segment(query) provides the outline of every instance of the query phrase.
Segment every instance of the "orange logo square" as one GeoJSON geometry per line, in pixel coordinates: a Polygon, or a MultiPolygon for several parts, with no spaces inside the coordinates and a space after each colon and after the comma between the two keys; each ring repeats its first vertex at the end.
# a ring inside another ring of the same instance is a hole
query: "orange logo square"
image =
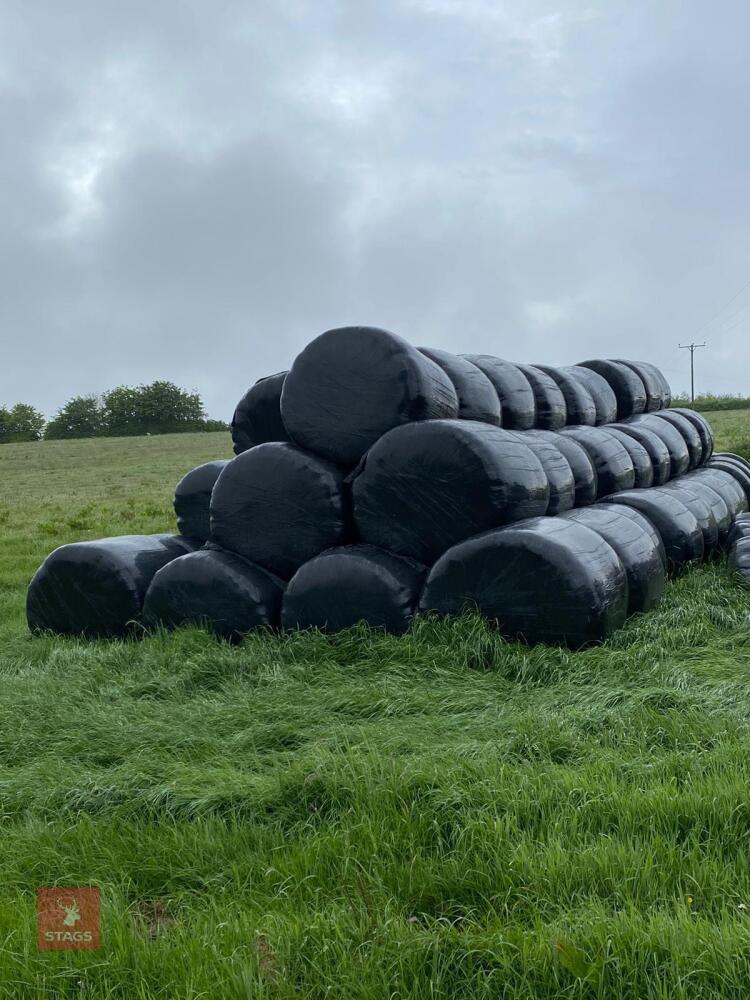
{"type": "Polygon", "coordinates": [[[91,950],[100,948],[100,889],[95,887],[51,888],[41,888],[37,890],[37,947],[42,950],[57,950],[70,949],[91,950]]]}

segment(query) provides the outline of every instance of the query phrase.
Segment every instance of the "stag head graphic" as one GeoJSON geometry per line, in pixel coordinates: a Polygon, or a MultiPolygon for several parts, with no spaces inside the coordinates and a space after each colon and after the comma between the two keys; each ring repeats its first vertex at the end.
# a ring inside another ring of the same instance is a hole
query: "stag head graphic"
{"type": "Polygon", "coordinates": [[[80,910],[77,901],[74,897],[71,902],[67,905],[58,897],[57,902],[58,906],[66,915],[63,920],[63,924],[68,927],[73,927],[81,918],[80,910]]]}

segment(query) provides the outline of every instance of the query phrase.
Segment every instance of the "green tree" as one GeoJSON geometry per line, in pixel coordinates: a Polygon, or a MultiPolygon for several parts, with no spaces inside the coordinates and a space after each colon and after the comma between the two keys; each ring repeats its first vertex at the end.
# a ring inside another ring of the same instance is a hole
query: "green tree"
{"type": "Polygon", "coordinates": [[[120,386],[104,394],[103,398],[105,414],[106,433],[115,436],[137,435],[151,433],[167,433],[185,430],[204,430],[205,413],[200,396],[196,393],[190,393],[167,381],[156,381],[151,384],[134,387],[120,386]]]}
{"type": "Polygon", "coordinates": [[[105,427],[104,412],[99,399],[96,395],[86,395],[72,398],[63,406],[48,424],[44,435],[46,439],[78,438],[99,436],[104,433],[105,427]]]}
{"type": "Polygon", "coordinates": [[[0,407],[0,443],[24,441],[35,441],[41,438],[45,422],[43,415],[29,404],[21,403],[16,403],[10,410],[4,407],[0,407]]]}

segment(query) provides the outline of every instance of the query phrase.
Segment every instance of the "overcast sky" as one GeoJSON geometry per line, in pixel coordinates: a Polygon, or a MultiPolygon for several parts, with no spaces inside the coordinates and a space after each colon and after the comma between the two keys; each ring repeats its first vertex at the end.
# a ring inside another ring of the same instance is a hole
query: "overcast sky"
{"type": "Polygon", "coordinates": [[[0,404],[29,400],[49,416],[70,396],[164,378],[201,392],[211,416],[228,419],[240,394],[258,377],[286,368],[307,341],[329,327],[355,323],[387,327],[415,343],[552,364],[617,355],[657,362],[678,391],[689,386],[689,358],[677,342],[708,339],[710,348],[697,353],[700,389],[750,392],[750,5],[744,2],[500,2],[496,0],[297,0],[186,2],[131,0],[0,0],[0,404]]]}

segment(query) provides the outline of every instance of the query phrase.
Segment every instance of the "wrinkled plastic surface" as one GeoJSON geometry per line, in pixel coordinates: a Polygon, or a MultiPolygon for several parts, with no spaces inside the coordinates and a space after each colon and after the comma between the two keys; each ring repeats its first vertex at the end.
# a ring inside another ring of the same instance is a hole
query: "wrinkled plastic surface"
{"type": "Polygon", "coordinates": [[[505,637],[533,643],[565,644],[575,649],[607,638],[624,622],[627,611],[627,581],[625,571],[613,548],[597,532],[565,518],[536,518],[506,528],[490,531],[456,545],[444,554],[429,573],[419,608],[445,615],[459,615],[464,609],[478,608],[483,615],[496,621],[505,637]]]}
{"type": "Polygon", "coordinates": [[[605,430],[620,442],[628,453],[633,464],[634,472],[634,488],[647,488],[654,485],[654,473],[652,461],[644,446],[633,437],[613,425],[608,425],[605,430]]]}
{"type": "Polygon", "coordinates": [[[705,417],[693,410],[681,407],[676,407],[670,411],[676,414],[679,414],[690,422],[698,432],[702,447],[702,453],[699,465],[705,464],[711,457],[714,451],[714,438],[712,429],[705,417]]]}
{"type": "Polygon", "coordinates": [[[392,428],[409,422],[458,416],[458,399],[453,384],[444,370],[402,338],[385,330],[368,327],[348,327],[327,331],[312,341],[296,358],[285,380],[281,396],[281,414],[287,431],[294,442],[343,466],[352,467],[375,441],[392,428]]]}
{"type": "Polygon", "coordinates": [[[701,465],[703,457],[703,446],[700,435],[691,421],[684,416],[672,410],[666,409],[656,414],[658,418],[669,422],[680,432],[684,439],[688,450],[689,460],[689,469],[694,469],[701,465]]]}
{"type": "Polygon", "coordinates": [[[537,437],[553,445],[565,458],[572,472],[574,480],[574,505],[579,507],[594,503],[597,495],[597,475],[592,461],[587,451],[577,442],[570,437],[556,432],[537,430],[529,432],[523,432],[525,441],[527,435],[532,438],[537,437]]]}
{"type": "Polygon", "coordinates": [[[573,427],[562,430],[561,435],[570,437],[581,445],[586,450],[594,465],[597,476],[597,496],[601,498],[615,492],[633,488],[635,481],[635,470],[629,453],[620,441],[602,427],[573,427]]]}
{"type": "Polygon", "coordinates": [[[657,487],[644,490],[630,490],[615,494],[601,502],[629,505],[646,516],[654,525],[661,536],[665,549],[670,571],[677,571],[688,563],[699,560],[703,557],[704,547],[703,534],[695,516],[680,498],[657,487]]]}
{"type": "Polygon", "coordinates": [[[525,430],[533,428],[536,422],[536,405],[533,391],[527,379],[518,366],[508,361],[488,355],[467,354],[463,356],[482,370],[494,386],[502,407],[502,425],[509,429],[525,430]]]}
{"type": "Polygon", "coordinates": [[[536,436],[537,432],[512,432],[521,443],[526,445],[538,458],[543,468],[550,487],[549,502],[546,515],[555,515],[571,509],[575,502],[575,479],[570,465],[556,442],[536,436]]]}
{"type": "Polygon", "coordinates": [[[530,365],[520,364],[517,366],[526,377],[532,389],[535,401],[536,417],[535,426],[540,429],[553,431],[559,430],[567,424],[567,408],[564,395],[554,379],[543,371],[530,365]]]}
{"type": "Polygon", "coordinates": [[[750,502],[750,472],[748,472],[740,465],[731,459],[719,456],[715,456],[708,462],[707,467],[709,468],[723,471],[733,476],[745,492],[746,499],[750,502]]]}
{"type": "Polygon", "coordinates": [[[737,541],[732,547],[729,554],[728,562],[730,569],[738,575],[745,585],[750,586],[750,538],[745,538],[737,541]]]}
{"type": "Polygon", "coordinates": [[[498,426],[502,426],[502,415],[500,401],[494,387],[483,371],[466,358],[445,351],[432,348],[419,348],[420,352],[440,366],[450,379],[456,391],[459,407],[458,414],[459,418],[489,423],[498,426]]]}
{"type": "Polygon", "coordinates": [[[128,633],[132,625],[140,620],[144,596],[155,573],[169,562],[194,550],[197,543],[181,535],[158,534],[154,535],[130,535],[66,544],[53,551],[45,560],[32,579],[27,594],[27,621],[32,632],[50,630],[59,634],[93,637],[122,637],[128,633]]]}
{"type": "Polygon", "coordinates": [[[628,614],[644,612],[656,606],[663,597],[666,584],[666,553],[660,536],[651,522],[637,511],[624,505],[610,504],[601,504],[572,511],[562,515],[595,531],[613,548],[624,567],[628,582],[628,614]]]}
{"type": "Polygon", "coordinates": [[[617,402],[617,418],[621,420],[644,412],[646,408],[646,390],[638,374],[631,368],[617,362],[603,359],[594,359],[582,362],[578,366],[593,370],[607,381],[615,395],[617,402]]]}
{"type": "Polygon", "coordinates": [[[174,560],[156,573],[146,594],[143,611],[143,621],[149,627],[162,626],[171,629],[186,625],[204,625],[216,635],[232,641],[259,627],[272,627],[278,624],[283,590],[281,581],[236,554],[211,545],[174,560]]]}
{"type": "Polygon", "coordinates": [[[566,406],[567,424],[576,425],[595,426],[597,421],[597,412],[595,404],[590,392],[584,383],[563,369],[538,364],[533,366],[554,380],[562,393],[566,406]]]}
{"type": "Polygon", "coordinates": [[[258,444],[274,441],[289,441],[289,436],[283,423],[280,411],[280,397],[287,372],[280,372],[257,381],[245,394],[237,405],[231,423],[231,429],[234,453],[239,454],[258,444]]]}
{"type": "Polygon", "coordinates": [[[595,406],[596,417],[595,422],[597,426],[613,422],[617,419],[617,399],[608,382],[600,375],[590,369],[579,366],[571,366],[561,369],[567,374],[581,383],[587,390],[591,396],[595,406]]]}
{"type": "Polygon", "coordinates": [[[241,454],[228,464],[217,480],[211,499],[211,539],[223,548],[237,553],[283,579],[289,579],[301,564],[326,549],[349,540],[349,505],[343,470],[331,463],[289,443],[265,443],[241,454]]]}
{"type": "Polygon", "coordinates": [[[730,529],[727,539],[727,546],[730,548],[742,539],[750,539],[750,513],[741,513],[736,518],[730,529]]]}
{"type": "Polygon", "coordinates": [[[607,426],[608,431],[618,430],[630,436],[645,449],[651,463],[652,471],[652,486],[659,486],[669,481],[671,474],[671,462],[669,450],[661,437],[646,427],[640,427],[634,423],[615,423],[607,426]]]}
{"type": "Polygon", "coordinates": [[[719,491],[708,483],[692,474],[689,474],[671,482],[668,487],[676,490],[679,496],[685,490],[696,493],[704,499],[711,509],[717,528],[719,546],[726,547],[734,518],[730,506],[719,491]]]}
{"type": "Polygon", "coordinates": [[[361,622],[394,634],[403,634],[410,626],[419,598],[426,572],[426,567],[367,544],[359,544],[328,550],[302,566],[289,583],[283,600],[282,623],[285,629],[318,628],[333,634],[361,622]]]}
{"type": "Polygon", "coordinates": [[[734,477],[722,470],[703,467],[689,474],[690,480],[704,483],[718,493],[726,503],[734,520],[739,515],[748,510],[748,501],[744,490],[734,477]]]}
{"type": "Polygon", "coordinates": [[[638,362],[622,359],[611,359],[629,368],[638,376],[643,384],[646,395],[645,412],[653,412],[661,410],[668,405],[666,401],[668,394],[671,399],[667,382],[660,370],[650,363],[644,362],[638,362]]]}
{"type": "Polygon", "coordinates": [[[657,435],[664,443],[669,451],[670,461],[670,478],[676,478],[686,473],[690,465],[690,457],[685,439],[678,429],[668,421],[661,419],[659,415],[655,413],[640,415],[632,418],[626,422],[628,427],[632,427],[646,429],[657,435]]]}
{"type": "Polygon", "coordinates": [[[677,496],[688,508],[695,517],[702,531],[704,544],[704,556],[709,556],[719,545],[719,527],[713,511],[713,506],[705,496],[701,488],[701,484],[689,481],[691,477],[687,476],[671,482],[663,487],[664,491],[677,496]]]}
{"type": "Polygon", "coordinates": [[[228,460],[218,460],[203,464],[191,470],[179,481],[175,489],[174,508],[177,519],[177,526],[180,533],[203,542],[209,541],[210,535],[210,499],[213,488],[218,477],[228,463],[228,460]]]}
{"type": "Polygon", "coordinates": [[[454,420],[417,423],[394,429],[378,441],[361,462],[353,481],[354,518],[361,540],[428,565],[451,546],[465,538],[501,524],[546,513],[549,501],[549,484],[538,457],[513,434],[505,430],[478,422],[454,420]]]}

